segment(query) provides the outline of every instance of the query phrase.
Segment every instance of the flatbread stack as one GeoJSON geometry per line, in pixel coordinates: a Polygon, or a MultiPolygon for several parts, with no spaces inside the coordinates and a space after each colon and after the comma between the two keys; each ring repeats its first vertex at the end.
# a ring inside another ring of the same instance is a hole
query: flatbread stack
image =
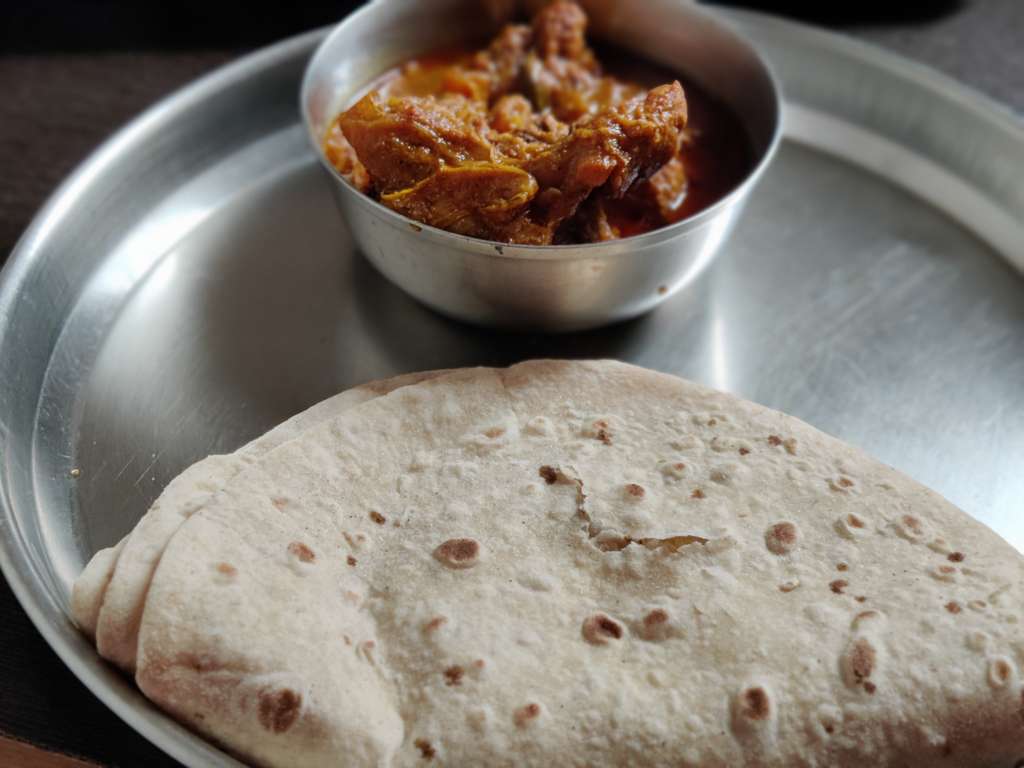
{"type": "Polygon", "coordinates": [[[789,416],[665,375],[614,362],[533,361],[508,368],[439,372],[362,387],[327,401],[229,457],[210,457],[178,477],[124,542],[96,555],[74,588],[74,617],[106,657],[133,674],[143,693],[179,720],[253,764],[272,766],[1006,766],[1024,757],[1022,558],[994,533],[906,477],[789,416]]]}

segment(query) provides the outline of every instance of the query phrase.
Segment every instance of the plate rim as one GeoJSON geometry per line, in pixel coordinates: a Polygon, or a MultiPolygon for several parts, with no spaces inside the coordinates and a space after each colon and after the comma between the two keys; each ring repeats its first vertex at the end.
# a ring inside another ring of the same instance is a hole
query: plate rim
{"type": "MultiPolygon", "coordinates": [[[[37,630],[69,670],[118,717],[155,746],[186,765],[240,766],[239,762],[155,707],[140,709],[141,693],[98,657],[46,585],[20,531],[6,475],[12,468],[7,457],[8,434],[0,429],[0,549],[0,569],[17,600],[37,630]]],[[[299,56],[309,57],[334,24],[290,37],[242,56],[167,94],[121,127],[91,152],[52,192],[12,249],[0,275],[0,346],[22,287],[30,275],[35,256],[51,231],[88,191],[90,184],[128,146],[143,139],[158,124],[177,119],[192,106],[239,82],[299,56]]],[[[1008,106],[936,69],[878,46],[831,31],[753,11],[717,8],[709,10],[746,29],[761,26],[807,45],[839,51],[863,64],[911,81],[946,100],[950,100],[1003,131],[1024,148],[1024,121],[1008,106]]],[[[31,466],[12,469],[32,472],[31,466]]]]}

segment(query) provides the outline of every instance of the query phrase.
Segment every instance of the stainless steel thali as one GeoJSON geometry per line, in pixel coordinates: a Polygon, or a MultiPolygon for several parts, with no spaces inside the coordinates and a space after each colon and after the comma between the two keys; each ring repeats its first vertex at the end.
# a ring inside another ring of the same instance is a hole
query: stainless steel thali
{"type": "Polygon", "coordinates": [[[120,716],[189,766],[236,764],[150,707],[129,683],[103,664],[66,618],[70,584],[90,555],[128,531],[166,482],[196,458],[233,448],[313,402],[360,381],[418,369],[500,363],[538,356],[613,357],[680,374],[789,412],[874,454],[937,490],[1024,550],[1024,276],[1024,128],[1010,114],[937,74],[843,38],[751,14],[730,14],[775,66],[786,93],[786,140],[724,254],[699,281],[652,314],[627,324],[571,336],[495,334],[436,317],[387,283],[355,253],[297,119],[296,97],[303,66],[322,33],[312,33],[259,52],[189,87],[146,113],[106,144],[58,191],[24,237],[3,274],[0,302],[0,555],[5,575],[38,628],[73,671],[120,716]]]}

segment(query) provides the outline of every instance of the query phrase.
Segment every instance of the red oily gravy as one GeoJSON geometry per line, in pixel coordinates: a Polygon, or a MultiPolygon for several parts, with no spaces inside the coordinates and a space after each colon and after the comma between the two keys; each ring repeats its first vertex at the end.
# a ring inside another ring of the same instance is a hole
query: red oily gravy
{"type": "MultiPolygon", "coordinates": [[[[671,189],[661,204],[636,193],[604,202],[605,216],[615,238],[636,236],[682,221],[715,204],[739,185],[753,166],[753,153],[748,136],[739,118],[717,98],[682,74],[640,58],[619,48],[604,44],[595,44],[594,50],[604,72],[629,92],[640,92],[674,80],[682,84],[686,97],[688,122],[683,146],[675,161],[681,164],[685,182],[680,189],[671,189]]],[[[386,72],[366,86],[359,96],[376,90],[382,96],[437,96],[444,92],[446,74],[452,66],[470,60],[478,46],[444,48],[410,60],[386,72]]],[[[329,160],[344,174],[351,173],[346,154],[337,150],[337,145],[345,143],[336,121],[329,129],[324,144],[329,160]]],[[[564,228],[555,243],[581,242],[580,234],[564,228]]]]}

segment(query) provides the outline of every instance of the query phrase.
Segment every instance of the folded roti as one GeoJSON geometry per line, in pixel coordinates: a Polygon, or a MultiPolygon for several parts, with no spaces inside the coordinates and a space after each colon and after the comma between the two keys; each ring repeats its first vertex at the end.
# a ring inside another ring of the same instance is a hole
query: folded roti
{"type": "Polygon", "coordinates": [[[258,765],[420,766],[431,764],[507,766],[1012,766],[1024,753],[1020,556],[995,534],[907,477],[793,418],[673,377],[617,363],[536,361],[503,370],[470,369],[405,387],[341,413],[248,463],[178,529],[167,545],[149,587],[138,637],[137,683],[147,696],[187,725],[258,765]]]}
{"type": "Polygon", "coordinates": [[[435,371],[403,375],[361,385],[327,399],[298,414],[229,455],[213,455],[192,465],[171,481],[132,531],[114,546],[97,551],[72,587],[72,616],[80,628],[95,641],[101,655],[130,673],[135,670],[138,627],[151,577],[167,543],[183,522],[206,503],[212,495],[247,464],[319,423],[360,404],[400,387],[413,384],[439,374],[435,371]]]}

